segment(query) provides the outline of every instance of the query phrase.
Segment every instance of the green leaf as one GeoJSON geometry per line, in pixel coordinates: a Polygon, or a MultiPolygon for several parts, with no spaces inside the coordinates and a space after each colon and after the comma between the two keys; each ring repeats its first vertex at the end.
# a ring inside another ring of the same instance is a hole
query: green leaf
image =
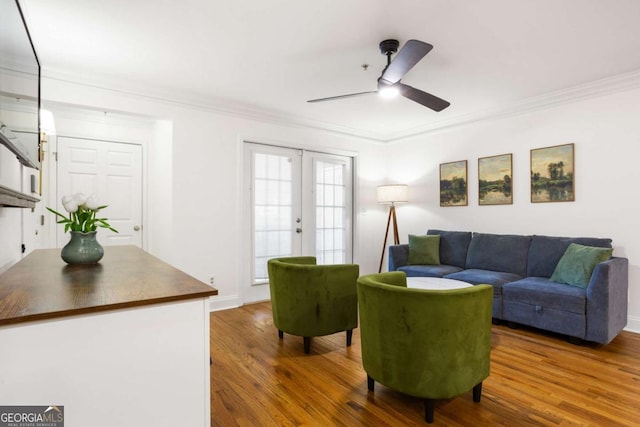
{"type": "Polygon", "coordinates": [[[52,213],[65,219],[65,220],[69,220],[69,218],[67,216],[60,213],[56,211],[49,207],[46,207],[46,209],[50,211],[52,213]]]}
{"type": "Polygon", "coordinates": [[[103,205],[94,210],[79,206],[76,212],[71,213],[67,216],[60,213],[51,208],[46,207],[47,210],[59,217],[56,223],[64,225],[64,232],[70,231],[81,232],[89,232],[96,231],[98,227],[106,228],[118,234],[118,231],[110,226],[107,218],[97,218],[97,212],[102,209],[106,208],[109,205],[103,205]]]}

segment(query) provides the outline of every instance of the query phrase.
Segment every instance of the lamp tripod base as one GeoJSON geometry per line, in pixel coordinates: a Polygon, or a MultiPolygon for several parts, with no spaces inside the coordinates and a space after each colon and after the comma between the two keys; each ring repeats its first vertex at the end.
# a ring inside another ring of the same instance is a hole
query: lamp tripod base
{"type": "Polygon", "coordinates": [[[386,228],[382,250],[381,256],[378,273],[382,272],[382,267],[385,253],[386,251],[387,239],[389,232],[389,228],[392,222],[393,223],[394,245],[398,245],[400,243],[396,217],[395,206],[392,204],[390,208],[386,228]]]}

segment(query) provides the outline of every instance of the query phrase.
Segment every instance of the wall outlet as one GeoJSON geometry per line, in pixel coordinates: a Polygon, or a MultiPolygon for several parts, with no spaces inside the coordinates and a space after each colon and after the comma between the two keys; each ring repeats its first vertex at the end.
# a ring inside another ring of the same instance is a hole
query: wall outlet
{"type": "Polygon", "coordinates": [[[215,275],[213,274],[212,273],[209,277],[209,281],[210,285],[214,285],[215,283],[215,275]]]}

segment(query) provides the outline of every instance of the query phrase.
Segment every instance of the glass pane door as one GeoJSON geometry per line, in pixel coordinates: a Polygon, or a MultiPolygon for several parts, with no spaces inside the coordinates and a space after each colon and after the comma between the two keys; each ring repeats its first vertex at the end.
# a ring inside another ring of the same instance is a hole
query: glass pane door
{"type": "Polygon", "coordinates": [[[337,264],[350,262],[351,234],[350,230],[351,218],[351,195],[349,159],[314,158],[313,162],[314,168],[315,216],[315,252],[318,264],[337,264]]]}
{"type": "Polygon", "coordinates": [[[318,264],[348,263],[352,261],[352,159],[348,157],[252,143],[244,143],[244,171],[243,186],[246,191],[244,200],[243,265],[243,303],[269,299],[267,261],[276,257],[308,255],[316,256],[318,264]]]}
{"type": "Polygon", "coordinates": [[[293,216],[293,189],[294,181],[293,167],[294,163],[292,156],[288,155],[255,152],[254,157],[254,177],[253,181],[254,195],[254,283],[262,283],[268,280],[266,263],[269,258],[289,256],[294,255],[293,234],[295,234],[293,216]]]}

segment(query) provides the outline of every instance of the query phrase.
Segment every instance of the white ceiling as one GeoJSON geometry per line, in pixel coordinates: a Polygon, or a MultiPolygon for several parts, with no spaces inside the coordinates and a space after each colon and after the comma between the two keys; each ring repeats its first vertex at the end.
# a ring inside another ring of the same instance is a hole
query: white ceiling
{"type": "Polygon", "coordinates": [[[632,76],[635,85],[640,79],[640,0],[277,0],[21,0],[43,70],[43,75],[208,106],[386,141],[496,113],[525,108],[543,100],[556,100],[613,76],[632,76]],[[387,59],[378,50],[379,41],[395,37],[402,45],[411,38],[431,43],[435,48],[404,77],[403,82],[450,101],[452,105],[438,114],[405,98],[383,99],[375,95],[314,104],[305,102],[309,99],[373,90],[387,59]],[[361,69],[363,63],[370,64],[368,71],[361,69]]]}

